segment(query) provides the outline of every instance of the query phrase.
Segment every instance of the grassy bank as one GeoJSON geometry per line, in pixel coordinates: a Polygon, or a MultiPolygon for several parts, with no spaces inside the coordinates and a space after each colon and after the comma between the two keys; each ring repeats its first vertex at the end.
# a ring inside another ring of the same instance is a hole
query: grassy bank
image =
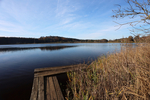
{"type": "Polygon", "coordinates": [[[147,45],[140,45],[135,48],[129,47],[123,47],[121,51],[118,53],[112,54],[98,58],[97,61],[92,62],[85,70],[79,70],[76,72],[72,72],[68,73],[69,81],[69,83],[67,91],[67,95],[66,99],[71,100],[69,99],[78,100],[118,100],[116,99],[123,100],[150,100],[150,44],[145,44],[147,45]]]}

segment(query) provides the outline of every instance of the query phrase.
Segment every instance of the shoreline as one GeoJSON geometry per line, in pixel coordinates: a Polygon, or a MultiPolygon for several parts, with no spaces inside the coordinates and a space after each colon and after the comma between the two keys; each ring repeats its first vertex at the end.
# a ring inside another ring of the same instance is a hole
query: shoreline
{"type": "Polygon", "coordinates": [[[149,81],[150,71],[150,45],[149,43],[146,45],[140,45],[134,48],[128,47],[127,48],[123,49],[118,53],[111,54],[106,56],[103,56],[92,62],[90,66],[88,67],[86,71],[82,70],[75,72],[68,73],[70,81],[69,86],[67,93],[68,93],[67,98],[71,98],[77,100],[82,100],[86,95],[86,100],[89,99],[117,99],[142,99],[144,98],[149,99],[150,93],[149,95],[150,89],[146,86],[149,84],[150,86],[150,79],[149,81]],[[74,91],[72,92],[70,94],[70,91],[74,91]]]}

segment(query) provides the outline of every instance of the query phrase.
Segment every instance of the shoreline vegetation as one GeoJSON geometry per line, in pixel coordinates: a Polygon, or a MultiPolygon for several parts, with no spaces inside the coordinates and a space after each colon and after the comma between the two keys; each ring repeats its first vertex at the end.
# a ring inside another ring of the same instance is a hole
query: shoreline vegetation
{"type": "Polygon", "coordinates": [[[93,61],[90,65],[89,64],[85,70],[79,70],[75,72],[69,72],[67,73],[69,81],[68,82],[68,87],[66,90],[66,100],[150,100],[150,43],[146,43],[144,44],[140,44],[136,47],[134,47],[127,45],[126,47],[122,46],[122,48],[120,52],[119,53],[109,54],[106,56],[99,57],[96,61],[93,61]]]}
{"type": "Polygon", "coordinates": [[[112,40],[103,39],[101,40],[81,40],[77,39],[60,37],[56,36],[51,36],[36,38],[28,38],[6,37],[0,37],[0,44],[21,44],[42,43],[127,43],[126,45],[124,44],[123,45],[120,52],[115,53],[100,57],[89,65],[88,65],[86,69],[84,70],[79,69],[78,71],[74,72],[68,72],[67,75],[69,80],[67,86],[65,99],[68,100],[150,100],[150,35],[140,37],[139,35],[134,37],[130,36],[128,38],[124,38],[112,40]],[[137,43],[138,46],[134,47],[129,45],[128,43],[137,43]],[[138,43],[142,43],[143,44],[138,44],[138,43]]]}
{"type": "Polygon", "coordinates": [[[0,45],[9,44],[32,44],[47,43],[134,43],[150,41],[150,35],[146,36],[139,37],[141,36],[138,35],[134,37],[130,36],[126,38],[116,39],[112,40],[102,39],[95,40],[89,39],[84,39],[86,40],[80,39],[70,38],[55,36],[49,36],[37,38],[31,38],[15,37],[0,37],[0,45]]]}

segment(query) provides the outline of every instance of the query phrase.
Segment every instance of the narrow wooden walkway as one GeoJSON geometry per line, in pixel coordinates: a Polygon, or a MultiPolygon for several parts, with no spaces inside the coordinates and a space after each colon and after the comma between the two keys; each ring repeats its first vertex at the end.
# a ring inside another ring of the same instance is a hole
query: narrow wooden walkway
{"type": "Polygon", "coordinates": [[[64,96],[63,95],[57,79],[56,75],[68,72],[69,71],[74,71],[79,69],[79,68],[83,69],[87,67],[87,65],[85,64],[80,64],[78,65],[65,66],[57,67],[43,68],[35,69],[34,72],[34,79],[32,88],[32,92],[31,95],[30,100],[64,100],[64,96]]]}

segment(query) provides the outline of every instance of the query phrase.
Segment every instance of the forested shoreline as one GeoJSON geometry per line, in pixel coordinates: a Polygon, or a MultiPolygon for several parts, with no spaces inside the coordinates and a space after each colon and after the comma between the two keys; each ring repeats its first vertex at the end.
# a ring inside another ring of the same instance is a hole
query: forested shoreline
{"type": "Polygon", "coordinates": [[[30,38],[16,37],[0,37],[0,44],[26,44],[41,43],[71,43],[86,42],[108,42],[108,40],[107,39],[95,40],[83,40],[71,38],[68,38],[56,36],[45,36],[47,37],[34,38],[30,38]]]}
{"type": "Polygon", "coordinates": [[[143,36],[141,37],[138,35],[134,37],[130,36],[126,38],[114,39],[115,40],[100,39],[96,40],[88,39],[84,40],[82,39],[68,38],[56,36],[49,36],[37,38],[31,38],[15,37],[0,37],[0,42],[1,46],[3,44],[27,44],[42,43],[103,43],[112,42],[125,43],[142,42],[149,41],[150,36],[143,36]]]}

